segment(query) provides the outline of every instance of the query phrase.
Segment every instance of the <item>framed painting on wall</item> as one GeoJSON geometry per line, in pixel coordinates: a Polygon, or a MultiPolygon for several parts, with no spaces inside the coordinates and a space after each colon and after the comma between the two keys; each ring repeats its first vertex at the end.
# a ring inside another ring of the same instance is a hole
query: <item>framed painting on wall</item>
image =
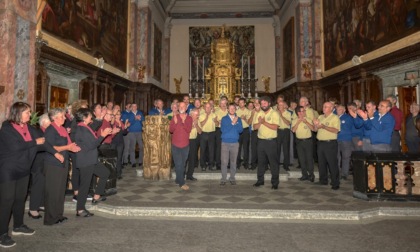
{"type": "Polygon", "coordinates": [[[286,81],[295,77],[295,49],[294,28],[294,17],[292,17],[288,22],[284,28],[283,31],[283,73],[284,79],[282,80],[286,81]]]}
{"type": "Polygon", "coordinates": [[[106,63],[124,72],[127,70],[127,45],[129,0],[116,0],[112,1],[106,0],[46,0],[47,3],[42,14],[42,31],[65,43],[70,45],[85,53],[90,55],[95,58],[103,58],[106,63]]]}

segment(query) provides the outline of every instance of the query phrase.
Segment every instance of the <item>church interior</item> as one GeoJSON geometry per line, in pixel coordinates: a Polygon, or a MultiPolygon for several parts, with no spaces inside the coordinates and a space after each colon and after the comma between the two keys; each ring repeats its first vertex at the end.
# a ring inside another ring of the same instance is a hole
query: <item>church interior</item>
{"type": "Polygon", "coordinates": [[[186,94],[192,98],[217,99],[224,94],[230,98],[238,94],[249,99],[264,95],[276,96],[281,93],[289,101],[298,100],[300,96],[307,96],[315,109],[322,110],[322,103],[332,96],[344,104],[354,99],[379,101],[389,94],[397,94],[402,111],[407,115],[411,102],[418,102],[420,32],[419,28],[420,4],[416,1],[397,1],[381,4],[368,1],[340,1],[232,0],[197,1],[187,0],[157,0],[115,1],[103,0],[59,1],[55,0],[23,1],[7,0],[2,5],[2,54],[0,96],[4,102],[0,106],[0,120],[4,120],[11,104],[16,101],[27,101],[36,111],[43,112],[53,107],[62,107],[78,99],[86,99],[90,104],[111,101],[121,105],[134,102],[144,111],[149,111],[155,98],[163,98],[168,108],[171,100],[186,94]]]}

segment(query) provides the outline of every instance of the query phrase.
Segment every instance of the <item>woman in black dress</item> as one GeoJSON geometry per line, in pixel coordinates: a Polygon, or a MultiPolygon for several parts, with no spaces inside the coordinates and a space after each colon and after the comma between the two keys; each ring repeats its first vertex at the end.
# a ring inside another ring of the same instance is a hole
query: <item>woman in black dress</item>
{"type": "Polygon", "coordinates": [[[64,210],[65,193],[68,173],[69,156],[69,152],[77,152],[81,150],[76,144],[72,142],[67,131],[63,126],[65,119],[65,111],[60,108],[50,109],[49,116],[52,124],[45,130],[45,139],[47,143],[51,145],[64,156],[64,162],[61,162],[52,155],[48,153],[46,154],[44,163],[45,187],[45,211],[44,225],[51,225],[61,223],[67,220],[67,217],[63,216],[64,210]]]}
{"type": "MultiPolygon", "coordinates": [[[[37,136],[36,130],[27,124],[30,121],[31,109],[29,104],[22,102],[16,102],[11,107],[8,120],[3,122],[0,132],[0,247],[11,247],[16,244],[8,234],[8,228],[11,215],[13,215],[13,226],[12,235],[32,235],[36,232],[24,224],[23,219],[25,208],[25,199],[27,194],[29,179],[31,165],[40,146],[44,145],[45,139],[37,136]]],[[[62,157],[58,152],[56,158],[62,157]]],[[[53,149],[46,150],[54,153],[53,149]]]]}
{"type": "Polygon", "coordinates": [[[92,121],[92,114],[90,110],[85,108],[82,108],[77,111],[75,117],[78,123],[77,129],[75,135],[75,142],[81,149],[76,155],[76,165],[80,171],[80,186],[77,201],[77,211],[76,216],[80,216],[89,217],[94,215],[86,210],[85,206],[89,189],[93,174],[95,174],[99,179],[92,201],[93,204],[97,204],[100,201],[106,200],[106,198],[101,196],[104,192],[107,180],[110,173],[108,169],[103,164],[98,161],[98,147],[106,136],[112,133],[112,128],[107,128],[101,131],[99,137],[89,126],[92,121]]]}

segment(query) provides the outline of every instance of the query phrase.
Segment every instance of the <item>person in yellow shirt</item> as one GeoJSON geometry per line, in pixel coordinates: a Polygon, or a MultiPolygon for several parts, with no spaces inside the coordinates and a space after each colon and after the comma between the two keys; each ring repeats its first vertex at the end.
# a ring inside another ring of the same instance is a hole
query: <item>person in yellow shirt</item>
{"type": "Polygon", "coordinates": [[[278,99],[277,110],[276,110],[280,118],[278,127],[277,132],[277,153],[279,160],[283,149],[283,166],[286,171],[290,171],[289,167],[290,159],[290,131],[291,119],[292,115],[287,109],[287,104],[282,100],[278,99]]]}
{"type": "Polygon", "coordinates": [[[308,180],[314,183],[314,168],[313,155],[312,130],[314,130],[313,121],[306,119],[305,108],[301,106],[295,108],[295,112],[298,117],[292,120],[292,130],[296,135],[296,142],[299,162],[301,166],[302,177],[298,180],[303,181],[308,180]]]}
{"type": "Polygon", "coordinates": [[[317,132],[318,146],[318,152],[319,184],[324,185],[328,185],[328,168],[331,175],[331,181],[332,189],[335,190],[339,189],[340,182],[339,177],[338,161],[337,156],[338,149],[337,136],[341,125],[340,120],[337,115],[332,113],[334,106],[331,102],[325,102],[323,105],[323,115],[319,116],[319,118],[313,120],[313,123],[317,132]]]}
{"type": "Polygon", "coordinates": [[[243,153],[243,162],[244,169],[248,169],[249,153],[250,134],[249,129],[249,124],[251,123],[252,117],[251,119],[252,112],[246,108],[246,102],[245,98],[240,98],[239,101],[239,109],[237,109],[236,113],[238,117],[242,120],[243,131],[240,135],[239,142],[239,147],[236,165],[237,165],[237,169],[240,169],[242,161],[241,157],[241,153],[243,153]],[[243,152],[242,151],[243,148],[243,152]]]}
{"type": "Polygon", "coordinates": [[[261,110],[265,113],[258,116],[258,123],[253,125],[258,129],[258,159],[257,182],[252,186],[257,187],[264,185],[264,177],[265,171],[269,163],[271,171],[272,178],[271,176],[272,189],[277,190],[279,182],[279,166],[277,154],[277,144],[276,140],[277,136],[277,131],[279,123],[280,118],[278,113],[271,108],[271,99],[267,96],[263,96],[265,97],[260,98],[261,110]]]}
{"type": "Polygon", "coordinates": [[[195,108],[190,111],[190,117],[191,115],[193,121],[192,124],[192,129],[189,136],[189,143],[190,149],[189,147],[188,165],[188,169],[186,173],[186,178],[187,180],[196,181],[197,179],[193,176],[194,170],[197,165],[198,159],[198,144],[199,144],[197,140],[202,131],[199,125],[199,110],[195,108]]]}
{"type": "Polygon", "coordinates": [[[206,152],[208,149],[208,166],[210,170],[214,171],[216,170],[215,165],[215,160],[214,156],[215,152],[215,132],[216,128],[219,124],[215,114],[211,111],[212,109],[211,104],[207,103],[204,105],[205,113],[199,116],[199,120],[200,126],[202,130],[202,133],[200,137],[200,165],[203,172],[207,169],[206,158],[206,152]]]}
{"type": "Polygon", "coordinates": [[[219,126],[216,126],[215,137],[215,149],[216,169],[219,170],[221,169],[221,138],[220,123],[222,118],[228,114],[227,104],[228,102],[227,97],[223,96],[220,100],[219,103],[219,107],[216,108],[214,112],[219,123],[219,126]]]}

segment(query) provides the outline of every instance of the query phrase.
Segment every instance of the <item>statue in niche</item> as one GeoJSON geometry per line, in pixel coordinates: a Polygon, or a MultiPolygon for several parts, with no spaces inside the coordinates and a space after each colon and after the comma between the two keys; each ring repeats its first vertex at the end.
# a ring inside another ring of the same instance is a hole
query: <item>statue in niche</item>
{"type": "Polygon", "coordinates": [[[179,94],[181,93],[180,88],[180,86],[182,82],[182,76],[178,79],[174,78],[174,80],[176,88],[176,93],[179,94]]]}
{"type": "Polygon", "coordinates": [[[263,76],[262,79],[263,85],[264,83],[265,92],[268,93],[269,93],[270,85],[270,81],[271,77],[270,76],[266,77],[263,76]]]}

